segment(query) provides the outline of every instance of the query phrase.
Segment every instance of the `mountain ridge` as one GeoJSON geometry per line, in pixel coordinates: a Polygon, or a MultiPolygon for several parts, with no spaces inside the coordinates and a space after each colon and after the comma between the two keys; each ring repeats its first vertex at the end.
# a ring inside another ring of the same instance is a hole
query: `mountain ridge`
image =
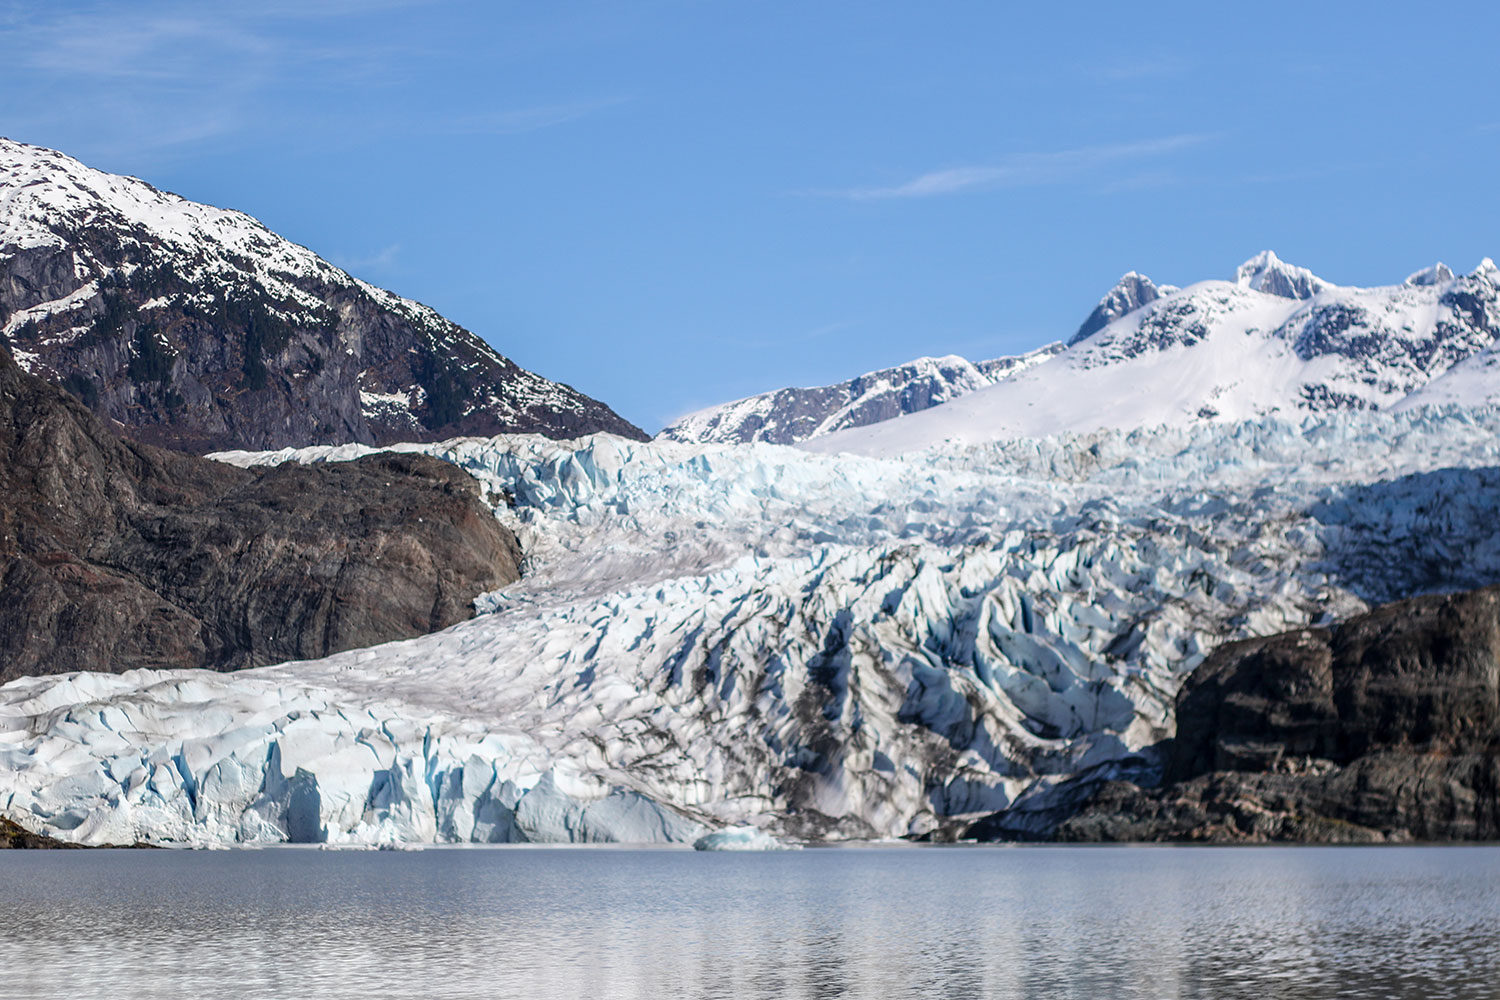
{"type": "Polygon", "coordinates": [[[144,181],[96,170],[56,151],[0,138],[0,329],[21,367],[65,387],[93,409],[141,440],[188,450],[436,440],[463,434],[534,432],[561,439],[601,431],[644,440],[645,434],[598,401],[519,367],[472,334],[427,307],[353,277],[305,248],[284,239],[245,213],[202,205],[158,189],[144,181]]]}
{"type": "Polygon", "coordinates": [[[1419,271],[1400,284],[1368,288],[1336,286],[1265,251],[1240,266],[1233,281],[1207,280],[1162,294],[1117,317],[1045,361],[1003,381],[926,410],[883,423],[839,431],[802,443],[807,449],[880,455],[930,447],[941,442],[972,443],[1052,434],[1314,413],[1332,409],[1396,408],[1430,402],[1484,404],[1500,400],[1500,381],[1486,378],[1496,359],[1490,350],[1500,332],[1500,274],[1488,257],[1469,274],[1457,275],[1441,264],[1419,271]]]}
{"type": "Polygon", "coordinates": [[[658,439],[692,443],[751,443],[791,444],[848,428],[868,425],[932,407],[999,381],[1039,363],[1064,348],[1056,342],[1024,354],[974,362],[958,356],[924,357],[824,386],[781,388],[702,409],[677,419],[657,435],[658,439]]]}

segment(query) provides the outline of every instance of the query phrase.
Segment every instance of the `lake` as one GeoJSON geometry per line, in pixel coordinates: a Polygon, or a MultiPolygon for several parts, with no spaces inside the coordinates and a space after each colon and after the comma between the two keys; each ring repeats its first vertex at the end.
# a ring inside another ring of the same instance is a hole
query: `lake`
{"type": "Polygon", "coordinates": [[[1296,848],[1027,847],[839,847],[767,854],[709,854],[678,850],[449,848],[410,852],[340,852],[290,848],[225,852],[134,851],[0,852],[0,998],[517,998],[996,997],[1079,998],[1500,997],[1500,847],[1296,848]]]}

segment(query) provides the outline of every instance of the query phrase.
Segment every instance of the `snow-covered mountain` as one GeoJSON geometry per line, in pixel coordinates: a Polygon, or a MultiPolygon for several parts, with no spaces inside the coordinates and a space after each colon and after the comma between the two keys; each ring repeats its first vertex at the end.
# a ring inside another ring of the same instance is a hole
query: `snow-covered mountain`
{"type": "Polygon", "coordinates": [[[1157,299],[1162,295],[1178,290],[1171,286],[1157,287],[1148,277],[1132,271],[1122,276],[1113,288],[1105,294],[1068,343],[1069,346],[1087,338],[1114,321],[1157,299]]]}
{"type": "MultiPolygon", "coordinates": [[[[26,678],[0,688],[0,810],[33,828],[83,842],[302,840],[692,840],[704,827],[749,823],[785,836],[882,836],[954,831],[999,810],[1006,830],[1045,831],[1073,784],[1150,769],[1152,744],[1171,732],[1173,692],[1213,646],[1228,639],[1270,634],[1426,590],[1470,588],[1500,579],[1500,543],[1492,519],[1500,500],[1500,409],[1425,408],[1408,413],[1352,411],[1020,440],[879,459],[762,445],[636,444],[605,435],[570,443],[525,436],[408,446],[455,462],[479,478],[530,557],[527,576],[480,601],[486,613],[439,634],[316,660],[228,674],[180,671],[26,678]]],[[[239,464],[348,459],[369,450],[356,447],[223,456],[239,464]]]]}
{"type": "Polygon", "coordinates": [[[697,411],[677,420],[657,435],[662,440],[703,443],[760,443],[791,444],[844,429],[872,424],[931,407],[1002,380],[1039,363],[1063,349],[1059,342],[1019,356],[972,362],[957,356],[917,359],[902,365],[870,372],[840,383],[817,387],[780,389],[697,411]]]}
{"type": "Polygon", "coordinates": [[[1491,348],[1500,332],[1500,273],[1488,258],[1469,274],[1456,276],[1442,264],[1418,272],[1399,285],[1372,288],[1338,287],[1265,251],[1240,267],[1235,281],[1205,281],[1180,289],[1156,289],[1131,274],[1101,305],[1101,316],[1144,300],[1054,356],[1007,379],[921,412],[808,440],[805,448],[886,456],[946,442],[977,442],[1058,433],[1252,419],[1272,415],[1291,418],[1334,410],[1406,408],[1428,402],[1482,403],[1497,397],[1491,348]]]}
{"type": "Polygon", "coordinates": [[[187,449],[438,439],[464,433],[535,432],[563,438],[602,430],[642,439],[645,435],[595,399],[515,366],[478,338],[424,306],[358,280],[242,213],[196,204],[133,178],[104,173],[54,151],[0,138],[0,332],[23,367],[66,387],[99,414],[116,420],[137,438],[187,449]]]}

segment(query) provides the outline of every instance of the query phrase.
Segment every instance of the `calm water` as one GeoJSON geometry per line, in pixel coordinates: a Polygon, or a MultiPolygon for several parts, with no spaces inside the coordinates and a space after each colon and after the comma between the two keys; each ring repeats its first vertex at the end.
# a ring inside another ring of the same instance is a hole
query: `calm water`
{"type": "Polygon", "coordinates": [[[9,998],[596,997],[706,998],[799,997],[1248,997],[1500,997],[1500,848],[1027,848],[844,849],[744,855],[642,850],[433,850],[417,853],[340,853],[290,849],[244,852],[0,852],[0,997],[9,998]]]}

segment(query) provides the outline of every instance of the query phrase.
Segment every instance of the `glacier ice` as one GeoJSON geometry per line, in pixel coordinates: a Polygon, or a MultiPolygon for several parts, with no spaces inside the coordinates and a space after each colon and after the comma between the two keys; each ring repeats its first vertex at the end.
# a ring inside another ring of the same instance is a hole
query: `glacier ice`
{"type": "Polygon", "coordinates": [[[704,825],[548,755],[531,738],[440,715],[419,716],[376,702],[353,709],[336,703],[334,692],[264,678],[199,671],[134,671],[116,675],[74,674],[24,678],[0,688],[0,798],[4,811],[29,825],[81,843],[175,843],[194,846],[270,842],[382,845],[415,842],[519,843],[692,841],[704,825]]]}
{"type": "Polygon", "coordinates": [[[710,852],[777,851],[798,849],[800,845],[787,844],[780,841],[753,826],[731,826],[706,834],[693,843],[694,850],[710,852]]]}
{"type": "MultiPolygon", "coordinates": [[[[1477,586],[1499,578],[1500,409],[1447,407],[1015,439],[886,459],[820,455],[785,447],[638,443],[602,435],[564,443],[525,435],[396,447],[429,452],[471,470],[529,555],[528,575],[482,600],[483,615],[435,635],[232,675],[156,672],[23,679],[0,689],[0,810],[35,828],[79,841],[218,843],[318,838],[333,843],[621,840],[691,843],[710,829],[747,825],[790,839],[925,835],[1004,809],[1029,823],[1079,775],[1112,776],[1152,764],[1152,746],[1171,730],[1171,700],[1181,679],[1217,642],[1308,624],[1427,588],[1477,586]]],[[[241,464],[350,459],[368,449],[347,447],[218,456],[241,464]]]]}

